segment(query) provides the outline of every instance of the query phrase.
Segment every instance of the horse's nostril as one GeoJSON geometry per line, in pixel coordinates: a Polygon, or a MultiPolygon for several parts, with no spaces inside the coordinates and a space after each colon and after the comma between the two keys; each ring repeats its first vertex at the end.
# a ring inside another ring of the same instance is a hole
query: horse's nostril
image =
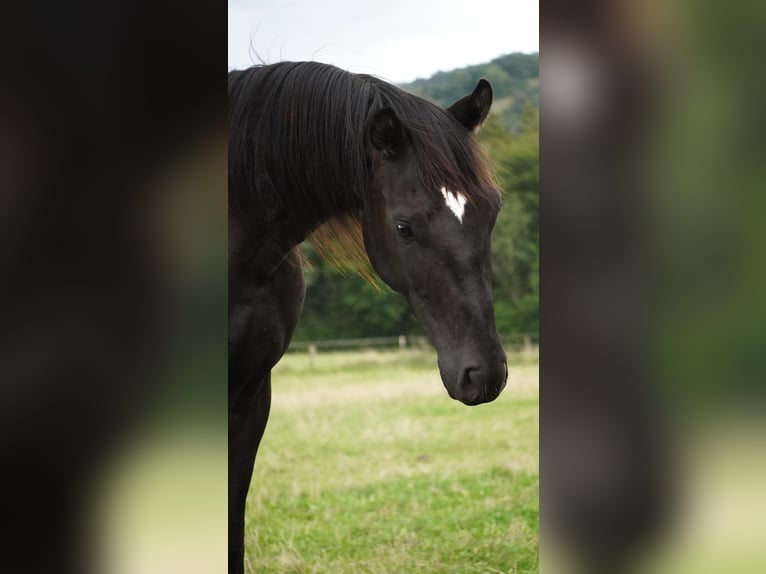
{"type": "Polygon", "coordinates": [[[480,370],[475,368],[469,368],[464,370],[459,385],[460,395],[460,400],[466,404],[472,405],[481,402],[481,398],[483,393],[483,387],[480,370]]]}
{"type": "Polygon", "coordinates": [[[460,377],[455,398],[468,405],[474,405],[494,400],[506,386],[508,375],[507,364],[504,362],[498,365],[499,368],[490,368],[470,367],[463,370],[460,377]]]}

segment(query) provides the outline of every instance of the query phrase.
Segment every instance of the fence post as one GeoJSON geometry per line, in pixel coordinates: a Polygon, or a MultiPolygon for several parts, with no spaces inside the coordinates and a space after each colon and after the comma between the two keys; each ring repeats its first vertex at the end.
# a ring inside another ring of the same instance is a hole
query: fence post
{"type": "Polygon", "coordinates": [[[526,333],[523,337],[523,352],[526,357],[533,357],[533,350],[531,336],[526,333]]]}
{"type": "Polygon", "coordinates": [[[314,368],[315,367],[315,363],[317,351],[317,349],[316,345],[312,344],[311,343],[308,347],[310,368],[314,368]]]}
{"type": "Polygon", "coordinates": [[[398,345],[400,349],[404,349],[406,346],[406,336],[402,335],[400,335],[398,339],[398,345]]]}

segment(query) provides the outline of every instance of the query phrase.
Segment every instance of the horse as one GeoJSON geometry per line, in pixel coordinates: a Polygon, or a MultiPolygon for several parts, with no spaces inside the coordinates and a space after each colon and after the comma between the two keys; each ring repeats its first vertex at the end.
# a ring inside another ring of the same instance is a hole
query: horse
{"type": "Polygon", "coordinates": [[[472,92],[445,109],[370,75],[354,74],[329,65],[315,62],[283,62],[228,72],[229,311],[229,573],[243,573],[245,504],[257,452],[270,413],[271,371],[288,347],[306,297],[299,244],[310,236],[336,257],[367,260],[384,283],[404,297],[435,346],[441,379],[450,397],[470,406],[493,401],[505,386],[508,374],[506,356],[496,330],[490,283],[490,242],[502,195],[475,134],[488,115],[494,94],[488,81],[481,79],[472,92]]]}

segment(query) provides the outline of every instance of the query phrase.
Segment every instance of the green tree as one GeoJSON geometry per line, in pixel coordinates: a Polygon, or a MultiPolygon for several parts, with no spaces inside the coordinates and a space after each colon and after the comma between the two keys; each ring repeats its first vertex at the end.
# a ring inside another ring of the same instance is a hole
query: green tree
{"type": "Polygon", "coordinates": [[[496,116],[491,116],[481,133],[484,145],[496,167],[501,187],[504,192],[504,206],[500,213],[493,236],[492,252],[493,286],[498,328],[501,332],[536,332],[539,328],[539,137],[539,115],[535,108],[528,106],[522,111],[520,132],[516,137],[507,132],[496,116]]]}
{"type": "Polygon", "coordinates": [[[300,247],[307,263],[304,267],[307,285],[307,293],[302,317],[294,338],[298,340],[320,340],[385,336],[421,333],[421,329],[403,298],[384,286],[375,287],[357,274],[340,271],[316,255],[310,243],[306,242],[300,247]]]}

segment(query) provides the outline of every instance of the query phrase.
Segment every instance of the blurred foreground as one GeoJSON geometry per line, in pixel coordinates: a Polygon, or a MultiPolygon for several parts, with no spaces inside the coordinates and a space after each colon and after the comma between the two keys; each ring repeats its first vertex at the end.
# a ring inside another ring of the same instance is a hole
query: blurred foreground
{"type": "Polygon", "coordinates": [[[0,312],[0,453],[4,470],[0,474],[0,572],[7,574],[81,574],[89,572],[220,572],[226,570],[226,225],[226,102],[224,72],[224,8],[137,2],[75,2],[4,5],[0,26],[0,312]]]}
{"type": "Polygon", "coordinates": [[[617,574],[624,572],[766,572],[766,536],[764,483],[766,343],[765,171],[762,104],[766,90],[760,57],[765,5],[754,2],[655,2],[594,0],[587,2],[543,2],[541,20],[541,339],[544,350],[541,365],[541,571],[617,574]]]}

